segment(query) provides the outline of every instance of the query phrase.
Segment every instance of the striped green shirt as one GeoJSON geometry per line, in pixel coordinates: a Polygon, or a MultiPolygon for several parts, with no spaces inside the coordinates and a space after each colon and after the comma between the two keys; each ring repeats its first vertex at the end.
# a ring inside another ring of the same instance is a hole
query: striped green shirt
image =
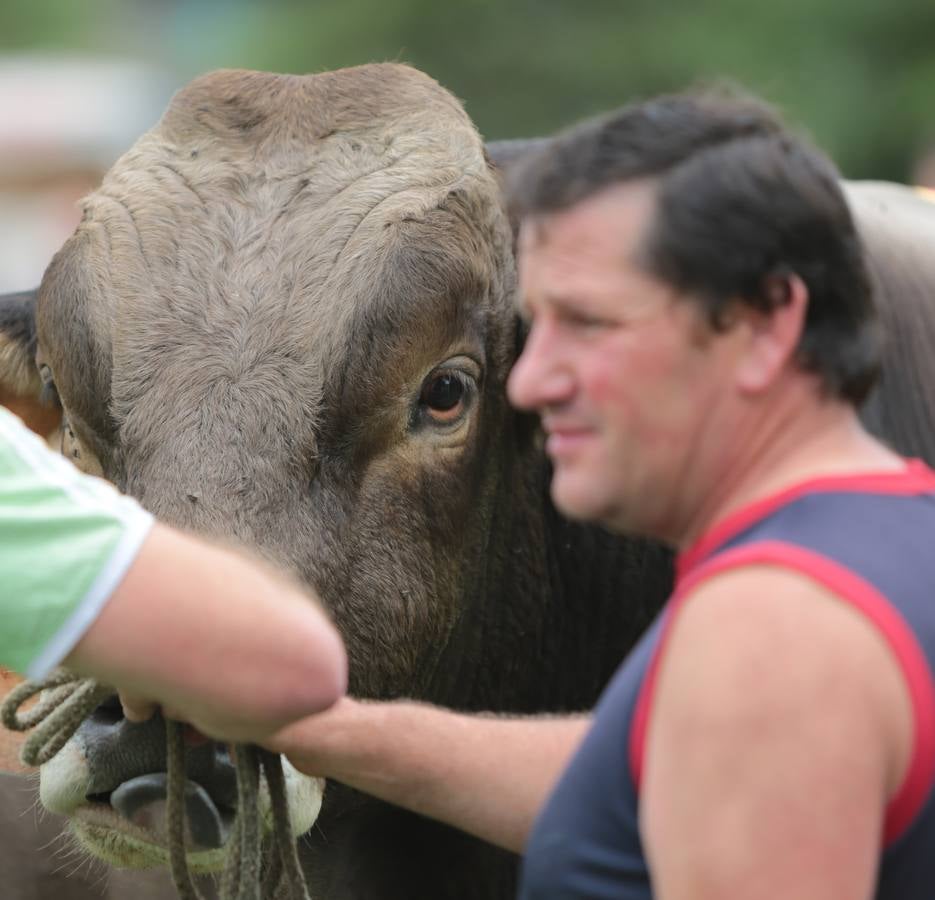
{"type": "Polygon", "coordinates": [[[152,517],[131,499],[123,496],[105,481],[79,472],[71,463],[51,451],[10,412],[0,406],[0,666],[40,679],[64,658],[90,626],[133,561],[152,524],[152,517]]]}

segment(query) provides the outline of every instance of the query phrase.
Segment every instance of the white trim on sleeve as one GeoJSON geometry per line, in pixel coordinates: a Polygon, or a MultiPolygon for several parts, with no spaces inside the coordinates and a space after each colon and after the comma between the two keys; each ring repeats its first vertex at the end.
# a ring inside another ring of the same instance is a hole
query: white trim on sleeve
{"type": "Polygon", "coordinates": [[[133,500],[121,494],[109,483],[78,471],[71,463],[49,449],[12,415],[0,408],[0,436],[9,440],[9,445],[25,464],[51,485],[61,490],[72,502],[81,507],[98,511],[117,520],[124,529],[112,552],[86,592],[64,622],[27,666],[26,675],[34,679],[42,678],[68,654],[94,621],[134,560],[154,521],[153,517],[133,500]]]}
{"type": "Polygon", "coordinates": [[[140,547],[152,528],[154,520],[149,514],[145,514],[128,523],[112,554],[91,585],[85,595],[59,629],[31,661],[26,670],[27,678],[42,679],[65,658],[85,633],[97,617],[136,557],[140,547]]]}

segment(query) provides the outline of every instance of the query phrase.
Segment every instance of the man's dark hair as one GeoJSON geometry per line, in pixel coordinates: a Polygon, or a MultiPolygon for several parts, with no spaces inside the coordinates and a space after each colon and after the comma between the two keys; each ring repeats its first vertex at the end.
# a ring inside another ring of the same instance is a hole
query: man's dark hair
{"type": "Polygon", "coordinates": [[[580,125],[552,139],[516,167],[508,183],[511,208],[521,218],[563,210],[616,183],[645,178],[658,178],[657,206],[638,263],[679,290],[699,298],[714,328],[724,328],[730,306],[737,300],[765,312],[788,299],[786,276],[796,273],[808,287],[809,301],[806,321],[796,358],[803,368],[819,375],[827,392],[857,404],[865,398],[878,374],[881,339],[860,241],[839,184],[839,172],[825,155],[788,131],[770,108],[747,95],[721,89],[682,93],[635,104],[580,125]]]}

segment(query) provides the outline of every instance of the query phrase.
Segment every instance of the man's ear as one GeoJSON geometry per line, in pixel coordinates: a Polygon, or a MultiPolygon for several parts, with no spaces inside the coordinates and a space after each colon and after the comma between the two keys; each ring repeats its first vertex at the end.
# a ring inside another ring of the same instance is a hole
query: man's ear
{"type": "Polygon", "coordinates": [[[61,410],[53,400],[43,398],[42,382],[35,362],[36,346],[36,291],[0,295],[0,404],[8,408],[21,418],[30,428],[47,438],[61,423],[61,410]]]}
{"type": "Polygon", "coordinates": [[[741,387],[751,394],[762,393],[775,381],[781,370],[795,355],[804,328],[809,299],[807,287],[800,277],[793,273],[769,276],[763,288],[773,296],[772,308],[766,313],[748,308],[739,313],[745,321],[749,337],[745,353],[738,373],[741,387]]]}

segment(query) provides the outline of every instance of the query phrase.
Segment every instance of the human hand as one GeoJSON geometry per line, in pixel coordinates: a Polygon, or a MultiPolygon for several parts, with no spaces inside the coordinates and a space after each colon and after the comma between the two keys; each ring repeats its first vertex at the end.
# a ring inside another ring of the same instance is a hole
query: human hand
{"type": "MultiPolygon", "coordinates": [[[[141,723],[147,721],[157,712],[161,712],[164,718],[179,722],[183,727],[183,736],[187,744],[196,746],[213,739],[186,718],[185,714],[178,710],[140,696],[127,691],[117,691],[125,719],[132,723],[141,723]]],[[[227,738],[219,737],[213,738],[223,742],[228,742],[227,738]]]]}
{"type": "Polygon", "coordinates": [[[125,691],[118,691],[118,695],[124,716],[130,723],[142,723],[151,718],[160,708],[160,704],[156,702],[125,691]]]}

